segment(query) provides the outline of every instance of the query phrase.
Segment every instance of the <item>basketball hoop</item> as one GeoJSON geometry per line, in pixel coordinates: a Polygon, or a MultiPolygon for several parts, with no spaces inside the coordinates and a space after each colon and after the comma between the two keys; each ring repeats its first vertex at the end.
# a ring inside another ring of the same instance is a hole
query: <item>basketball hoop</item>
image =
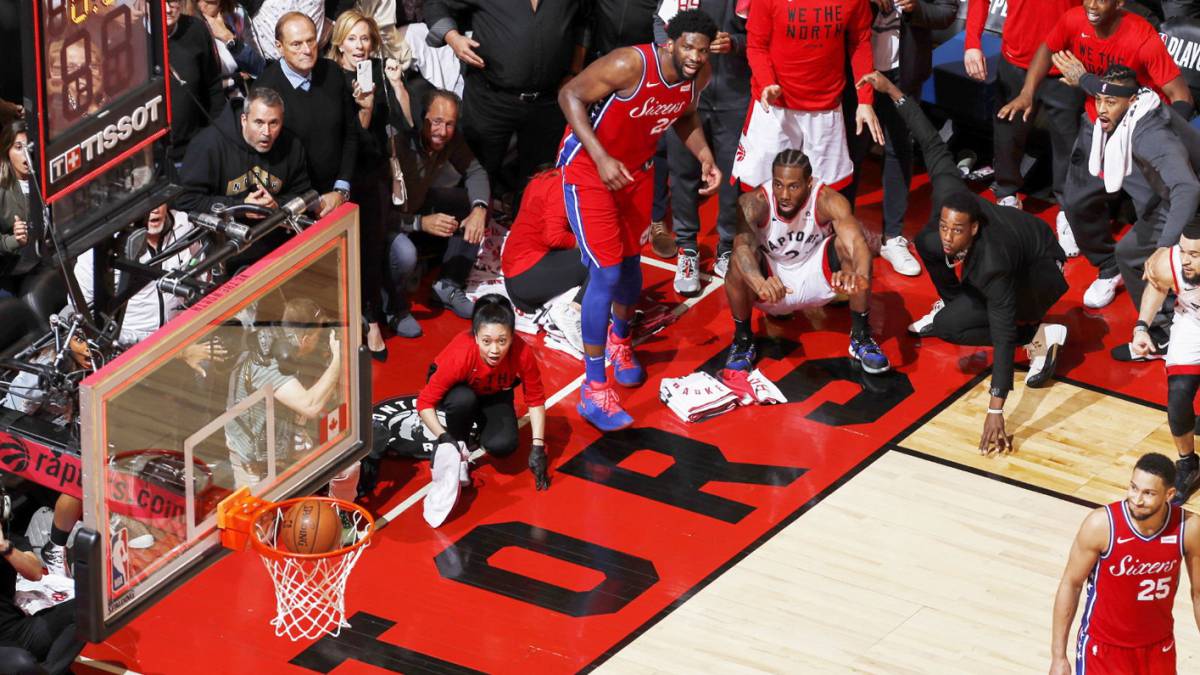
{"type": "Polygon", "coordinates": [[[221,502],[218,508],[217,522],[223,546],[236,550],[244,550],[248,541],[260,556],[274,584],[276,600],[276,617],[270,621],[277,636],[293,639],[315,639],[327,634],[337,636],[342,628],[350,626],[345,620],[344,596],[347,579],[375,530],[375,521],[367,509],[350,502],[330,498],[302,497],[272,503],[253,496],[243,487],[221,502]],[[331,505],[341,517],[345,515],[353,526],[352,541],[333,551],[305,554],[289,552],[277,545],[276,540],[285,514],[290,507],[307,500],[317,500],[331,505]]]}

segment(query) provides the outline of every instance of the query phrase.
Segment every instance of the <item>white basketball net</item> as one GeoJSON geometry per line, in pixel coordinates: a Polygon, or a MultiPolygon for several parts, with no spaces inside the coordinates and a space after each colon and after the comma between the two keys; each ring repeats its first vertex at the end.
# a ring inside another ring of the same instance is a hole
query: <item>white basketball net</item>
{"type": "Polygon", "coordinates": [[[369,522],[357,511],[334,504],[340,514],[349,514],[354,530],[343,542],[348,548],[332,555],[318,558],[304,558],[291,555],[277,548],[275,538],[284,517],[283,509],[276,508],[262,515],[255,524],[254,536],[269,548],[276,549],[276,556],[259,553],[275,586],[276,604],[276,616],[271,622],[277,637],[285,636],[294,641],[302,639],[316,639],[327,634],[337,636],[343,627],[351,627],[346,621],[344,599],[346,582],[362,551],[370,530],[369,522]]]}

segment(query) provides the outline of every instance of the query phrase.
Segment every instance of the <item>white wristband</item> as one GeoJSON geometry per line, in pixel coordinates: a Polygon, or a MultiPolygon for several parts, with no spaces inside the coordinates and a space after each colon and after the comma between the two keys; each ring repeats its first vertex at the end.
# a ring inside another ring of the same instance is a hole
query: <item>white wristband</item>
{"type": "Polygon", "coordinates": [[[999,414],[1003,415],[1004,411],[1003,409],[997,409],[989,408],[987,411],[988,414],[999,414]]]}

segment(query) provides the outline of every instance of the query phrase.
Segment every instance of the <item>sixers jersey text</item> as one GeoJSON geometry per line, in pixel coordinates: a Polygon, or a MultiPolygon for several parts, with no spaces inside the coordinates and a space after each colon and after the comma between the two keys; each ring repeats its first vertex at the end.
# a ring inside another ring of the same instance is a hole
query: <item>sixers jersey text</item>
{"type": "MultiPolygon", "coordinates": [[[[689,106],[695,97],[696,83],[690,80],[682,80],[674,84],[668,84],[662,74],[655,46],[650,44],[633,46],[642,59],[643,71],[641,80],[631,95],[622,99],[615,91],[606,98],[593,104],[590,111],[590,120],[598,140],[608,154],[632,170],[640,168],[651,160],[655,152],[660,135],[667,131],[689,106]]],[[[559,152],[557,166],[565,167],[580,161],[591,162],[591,157],[568,125],[559,152]]]]}

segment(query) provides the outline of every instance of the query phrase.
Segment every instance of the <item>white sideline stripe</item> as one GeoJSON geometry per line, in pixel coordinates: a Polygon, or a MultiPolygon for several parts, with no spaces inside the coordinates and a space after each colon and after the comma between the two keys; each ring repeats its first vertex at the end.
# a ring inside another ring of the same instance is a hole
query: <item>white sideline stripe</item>
{"type": "MultiPolygon", "coordinates": [[[[376,521],[376,530],[380,529],[420,501],[429,491],[432,483],[426,483],[413,494],[376,521]]],[[[709,277],[710,282],[698,296],[690,298],[673,308],[672,312],[677,318],[723,285],[723,279],[709,277]]],[[[550,408],[577,390],[585,377],[581,375],[546,399],[545,407],[550,408]]],[[[642,263],[673,270],[674,266],[663,262],[643,257],[642,263]]],[[[480,449],[473,452],[470,457],[471,461],[476,461],[486,453],[480,449]]],[[[519,420],[519,428],[528,424],[528,414],[519,420]]],[[[643,336],[635,344],[639,344],[651,336],[643,336]]],[[[708,275],[701,275],[702,279],[708,275]]]]}
{"type": "Polygon", "coordinates": [[[92,668],[117,675],[141,675],[140,673],[126,669],[120,666],[97,660],[81,655],[76,658],[75,662],[85,665],[92,668]]]}

